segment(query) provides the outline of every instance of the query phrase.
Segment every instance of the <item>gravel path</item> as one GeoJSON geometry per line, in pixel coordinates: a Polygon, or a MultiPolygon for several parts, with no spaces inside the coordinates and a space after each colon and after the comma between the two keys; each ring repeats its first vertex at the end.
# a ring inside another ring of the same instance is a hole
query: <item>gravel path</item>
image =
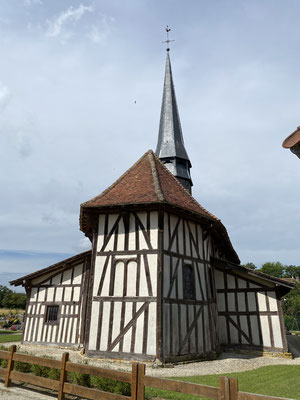
{"type": "MultiPolygon", "coordinates": [[[[294,336],[287,339],[292,342],[295,359],[290,359],[267,357],[261,357],[241,355],[234,353],[225,352],[216,360],[182,364],[162,368],[151,363],[146,363],[146,372],[148,375],[160,377],[187,376],[217,374],[252,370],[263,366],[272,365],[300,365],[300,340],[294,336]]],[[[78,363],[87,363],[90,365],[100,366],[104,368],[115,369],[126,371],[131,371],[131,362],[127,361],[99,359],[93,358],[88,358],[81,354],[80,351],[67,348],[59,348],[47,346],[27,345],[21,345],[16,342],[17,350],[38,356],[49,356],[56,359],[61,359],[62,353],[68,351],[70,356],[70,361],[78,363]]]]}

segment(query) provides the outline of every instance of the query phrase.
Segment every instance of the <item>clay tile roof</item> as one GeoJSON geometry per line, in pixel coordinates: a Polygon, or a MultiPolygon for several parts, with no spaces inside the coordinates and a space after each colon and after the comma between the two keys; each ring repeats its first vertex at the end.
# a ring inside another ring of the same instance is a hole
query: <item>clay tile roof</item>
{"type": "Polygon", "coordinates": [[[82,211],[87,208],[100,208],[108,206],[135,204],[160,203],[168,203],[185,209],[204,216],[215,221],[219,221],[219,219],[202,207],[180,183],[176,178],[163,164],[158,157],[154,154],[152,150],[149,150],[130,168],[116,181],[112,185],[99,195],[80,205],[82,211]]]}
{"type": "Polygon", "coordinates": [[[290,148],[294,146],[298,143],[300,143],[300,125],[297,129],[284,140],[282,146],[285,148],[290,148]]]}

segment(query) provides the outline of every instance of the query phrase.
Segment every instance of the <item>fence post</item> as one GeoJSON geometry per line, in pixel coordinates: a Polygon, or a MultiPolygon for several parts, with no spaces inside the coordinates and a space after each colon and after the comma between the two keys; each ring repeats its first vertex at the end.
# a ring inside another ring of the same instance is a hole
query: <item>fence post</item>
{"type": "Polygon", "coordinates": [[[137,400],[144,400],[145,398],[145,388],[144,383],[145,369],[146,365],[144,364],[138,364],[138,376],[137,395],[137,400]]]}
{"type": "Polygon", "coordinates": [[[238,379],[236,378],[229,378],[230,400],[238,400],[238,379]]]}
{"type": "Polygon", "coordinates": [[[138,375],[138,365],[137,363],[133,363],[132,366],[131,383],[131,400],[137,400],[137,393],[138,375]]]}
{"type": "Polygon", "coordinates": [[[223,376],[219,376],[219,400],[231,400],[230,395],[229,379],[228,378],[223,376]]]}
{"type": "Polygon", "coordinates": [[[64,398],[64,384],[67,378],[66,365],[67,362],[69,358],[69,353],[65,352],[62,356],[60,374],[60,378],[58,394],[58,400],[63,400],[64,398]]]}
{"type": "Polygon", "coordinates": [[[5,378],[5,386],[8,387],[12,384],[11,383],[10,374],[14,367],[14,363],[13,356],[16,350],[16,345],[12,345],[10,348],[9,355],[8,364],[6,373],[5,378]]]}

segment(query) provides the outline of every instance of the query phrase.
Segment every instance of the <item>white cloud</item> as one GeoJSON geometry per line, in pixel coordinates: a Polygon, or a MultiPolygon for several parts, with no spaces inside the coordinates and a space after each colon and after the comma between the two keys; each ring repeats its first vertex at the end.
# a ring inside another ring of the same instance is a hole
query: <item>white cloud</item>
{"type": "Polygon", "coordinates": [[[22,158],[26,158],[31,155],[33,150],[32,147],[31,141],[29,137],[24,131],[20,130],[19,130],[16,135],[16,146],[20,155],[22,158]]]}
{"type": "Polygon", "coordinates": [[[7,87],[0,82],[0,111],[4,109],[7,105],[9,101],[11,94],[10,96],[10,92],[7,87]]]}
{"type": "Polygon", "coordinates": [[[71,36],[72,36],[71,32],[66,31],[65,27],[68,23],[75,22],[79,21],[85,13],[94,11],[94,9],[92,5],[86,6],[80,3],[79,7],[75,8],[72,6],[70,7],[52,20],[47,20],[48,25],[49,27],[46,33],[47,36],[52,37],[57,37],[63,35],[66,40],[71,36]]]}
{"type": "Polygon", "coordinates": [[[106,41],[111,32],[111,25],[109,25],[115,21],[116,20],[112,17],[103,16],[101,22],[101,26],[93,25],[87,35],[87,36],[92,42],[96,44],[103,43],[106,41]]]}

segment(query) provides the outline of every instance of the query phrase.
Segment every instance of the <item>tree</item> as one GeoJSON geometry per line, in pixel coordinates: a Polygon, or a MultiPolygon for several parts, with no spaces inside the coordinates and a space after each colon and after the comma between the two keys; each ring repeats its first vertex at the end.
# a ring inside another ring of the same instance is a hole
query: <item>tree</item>
{"type": "Polygon", "coordinates": [[[285,267],[284,266],[284,265],[279,262],[267,262],[263,264],[260,270],[260,272],[262,272],[271,275],[275,277],[279,277],[279,278],[283,277],[285,267]]]}
{"type": "Polygon", "coordinates": [[[2,307],[8,308],[11,309],[18,308],[25,309],[26,307],[26,295],[21,293],[18,293],[10,291],[4,295],[2,302],[2,307]]]}
{"type": "Polygon", "coordinates": [[[295,288],[290,291],[282,300],[282,307],[285,314],[291,315],[295,315],[300,314],[300,283],[296,283],[295,288]]]}
{"type": "Polygon", "coordinates": [[[285,266],[285,270],[284,277],[291,278],[297,279],[296,278],[296,277],[300,277],[300,266],[290,265],[289,266],[285,266]]]}
{"type": "Polygon", "coordinates": [[[249,262],[241,266],[248,268],[253,269],[251,270],[255,270],[257,267],[251,262],[249,262]]]}
{"type": "Polygon", "coordinates": [[[11,293],[13,292],[8,288],[6,286],[0,285],[0,307],[5,307],[2,304],[3,298],[4,298],[6,294],[11,293]]]}

